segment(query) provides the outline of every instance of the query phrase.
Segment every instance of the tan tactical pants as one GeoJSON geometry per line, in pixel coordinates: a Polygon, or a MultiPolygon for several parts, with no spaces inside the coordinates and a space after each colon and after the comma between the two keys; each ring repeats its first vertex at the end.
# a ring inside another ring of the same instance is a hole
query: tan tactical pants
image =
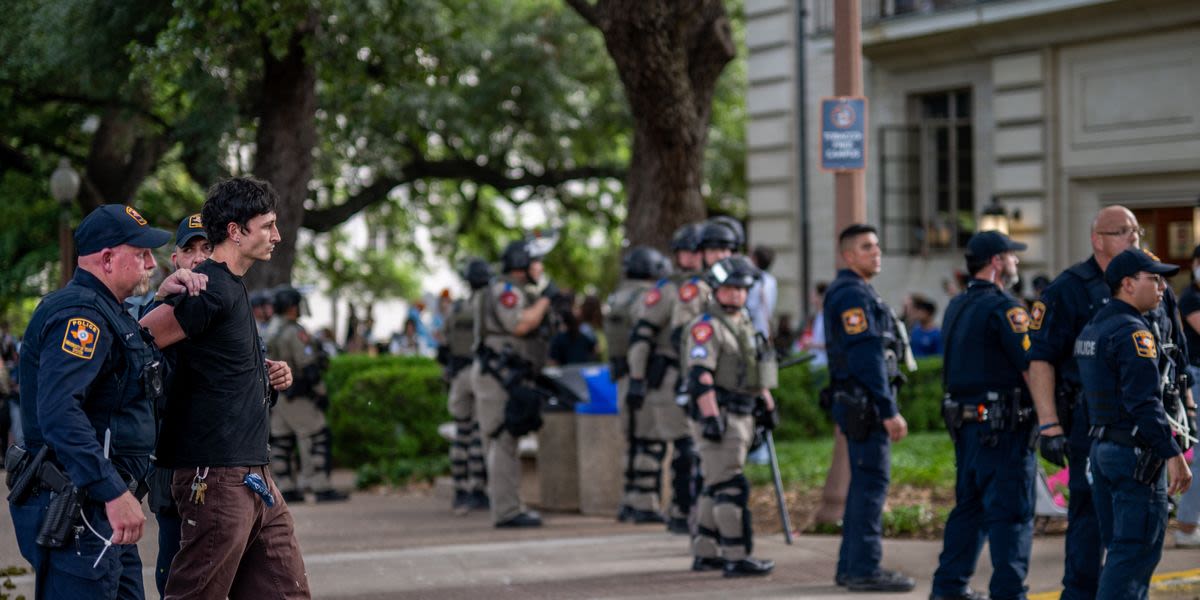
{"type": "Polygon", "coordinates": [[[708,558],[720,556],[728,560],[740,560],[748,555],[749,535],[747,507],[749,488],[743,473],[746,456],[754,437],[754,420],[753,416],[726,414],[726,433],[720,442],[714,442],[702,437],[700,422],[692,421],[693,433],[696,439],[706,486],[698,502],[699,515],[698,534],[692,539],[692,551],[695,556],[708,558]]]}
{"type": "Polygon", "coordinates": [[[493,438],[492,434],[504,423],[504,409],[509,395],[496,378],[483,372],[480,362],[476,361],[471,368],[471,386],[475,399],[476,414],[479,424],[487,470],[487,489],[490,500],[491,513],[494,523],[500,523],[515,517],[523,511],[519,496],[520,464],[517,452],[517,440],[507,431],[503,431],[493,438]]]}
{"type": "MultiPolygon", "coordinates": [[[[628,440],[625,461],[625,483],[622,504],[638,510],[654,512],[660,512],[662,471],[668,444],[691,435],[685,411],[675,403],[675,388],[679,371],[673,367],[668,369],[661,385],[655,389],[648,390],[643,406],[634,414],[635,436],[630,440],[629,429],[629,409],[624,398],[628,387],[628,376],[618,380],[619,408],[622,430],[628,440]],[[632,465],[629,460],[630,451],[633,455],[632,465]]],[[[673,518],[687,518],[674,504],[666,515],[673,518]]],[[[675,477],[691,477],[676,472],[675,477]]]]}
{"type": "Polygon", "coordinates": [[[282,492],[289,492],[309,490],[318,492],[331,489],[327,468],[327,446],[330,442],[326,417],[313,400],[305,397],[289,398],[282,395],[271,411],[270,434],[272,438],[272,461],[271,468],[277,484],[282,492]],[[291,467],[297,456],[300,468],[298,476],[291,467]]]}
{"type": "Polygon", "coordinates": [[[451,463],[451,472],[456,492],[483,491],[486,486],[486,469],[479,424],[476,418],[475,398],[472,387],[471,368],[467,367],[458,371],[451,381],[448,396],[448,411],[455,421],[455,435],[450,445],[449,456],[451,463]]]}

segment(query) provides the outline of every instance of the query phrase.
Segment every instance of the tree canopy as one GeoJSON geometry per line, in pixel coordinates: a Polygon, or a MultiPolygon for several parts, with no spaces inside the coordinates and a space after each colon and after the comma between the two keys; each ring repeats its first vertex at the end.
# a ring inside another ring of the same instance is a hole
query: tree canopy
{"type": "MultiPolygon", "coordinates": [[[[564,230],[564,249],[549,260],[551,272],[572,287],[613,280],[617,255],[627,207],[624,195],[634,133],[629,103],[602,33],[558,0],[122,0],[2,0],[7,23],[0,31],[0,110],[6,115],[0,130],[0,258],[9,267],[0,272],[0,312],[52,286],[58,209],[44,184],[61,156],[71,159],[84,178],[83,192],[71,210],[74,222],[103,202],[133,202],[157,225],[170,229],[202,203],[204,188],[226,176],[252,173],[272,181],[284,196],[286,257],[264,270],[259,283],[267,285],[291,280],[293,255],[306,265],[306,275],[361,272],[357,282],[375,286],[389,257],[411,285],[425,256],[414,232],[427,229],[433,252],[454,262],[472,253],[491,258],[539,213],[564,230]],[[339,245],[338,227],[360,213],[385,243],[368,254],[322,253],[315,249],[339,245]],[[312,247],[296,250],[300,226],[314,234],[312,247]],[[348,260],[365,269],[345,269],[348,260]]],[[[734,61],[715,91],[702,191],[710,207],[737,214],[744,196],[743,65],[734,61]]],[[[406,285],[378,289],[382,295],[407,293],[406,285]]]]}

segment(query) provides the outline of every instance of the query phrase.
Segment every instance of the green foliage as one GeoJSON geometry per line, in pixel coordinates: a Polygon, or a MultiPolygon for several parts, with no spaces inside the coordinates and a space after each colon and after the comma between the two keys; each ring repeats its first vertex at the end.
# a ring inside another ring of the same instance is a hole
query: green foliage
{"type": "MultiPolygon", "coordinates": [[[[953,445],[945,432],[912,433],[903,440],[892,445],[892,485],[932,489],[941,492],[952,492],[955,480],[955,461],[953,445]]],[[[777,442],[776,447],[782,476],[787,485],[813,489],[823,485],[832,457],[832,437],[777,442]]],[[[768,465],[747,465],[747,475],[755,485],[772,485],[770,470],[768,465]]]]}
{"type": "Polygon", "coordinates": [[[359,466],[356,471],[356,486],[361,489],[377,485],[394,485],[401,486],[416,481],[431,482],[451,469],[448,455],[443,454],[437,456],[413,458],[401,458],[367,463],[359,466]]]}
{"type": "Polygon", "coordinates": [[[334,454],[342,465],[387,464],[397,460],[431,456],[446,452],[448,445],[437,433],[437,426],[446,419],[446,393],[439,364],[431,360],[417,357],[373,357],[356,355],[334,357],[324,379],[330,395],[329,423],[334,437],[334,454]]]}
{"type": "MultiPolygon", "coordinates": [[[[807,438],[826,435],[832,432],[832,420],[829,414],[819,408],[819,392],[826,384],[829,375],[825,369],[813,372],[802,365],[780,370],[779,386],[773,393],[780,411],[781,422],[775,437],[780,440],[807,438]]],[[[929,357],[918,360],[918,370],[907,374],[908,381],[901,389],[899,396],[900,409],[908,424],[909,432],[934,431],[944,431],[941,413],[942,390],[941,357],[929,357]]]]}

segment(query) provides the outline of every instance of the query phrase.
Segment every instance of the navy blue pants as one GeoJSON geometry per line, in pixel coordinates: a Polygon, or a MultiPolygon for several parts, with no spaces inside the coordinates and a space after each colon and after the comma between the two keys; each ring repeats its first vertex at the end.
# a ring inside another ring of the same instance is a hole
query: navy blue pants
{"type": "Polygon", "coordinates": [[[1100,528],[1093,503],[1091,485],[1087,478],[1088,464],[1092,441],[1089,435],[1086,411],[1077,403],[1069,435],[1069,481],[1068,525],[1065,542],[1065,560],[1061,600],[1091,600],[1095,598],[1103,559],[1103,548],[1100,535],[1100,528]]]}
{"type": "Polygon", "coordinates": [[[158,525],[158,540],[159,544],[155,575],[156,586],[161,597],[165,597],[165,590],[171,564],[180,547],[181,531],[182,522],[174,506],[161,509],[155,514],[158,525]]]}
{"type": "Polygon", "coordinates": [[[933,593],[943,596],[953,596],[965,593],[985,540],[989,543],[993,572],[989,585],[990,597],[994,600],[1024,598],[1032,541],[1035,494],[1036,463],[1033,451],[1029,446],[1029,425],[1016,432],[996,433],[995,445],[987,445],[982,437],[990,431],[990,424],[967,423],[962,426],[955,446],[957,471],[956,490],[956,505],[949,515],[945,528],[944,545],[933,580],[933,593]]]}
{"type": "MultiPolygon", "coordinates": [[[[36,574],[35,583],[39,596],[48,600],[129,599],[143,599],[142,564],[135,544],[111,546],[103,555],[98,564],[93,566],[104,547],[103,541],[86,529],[77,539],[72,539],[64,549],[48,550],[36,544],[37,531],[44,517],[51,496],[47,491],[40,491],[21,505],[9,505],[20,552],[30,563],[36,574]]],[[[103,536],[110,539],[112,534],[103,506],[89,501],[84,507],[85,514],[92,527],[103,536]]]]}
{"type": "Polygon", "coordinates": [[[1091,455],[1093,498],[1101,535],[1107,554],[1099,582],[1097,598],[1101,600],[1134,600],[1147,598],[1150,580],[1162,554],[1168,512],[1165,473],[1152,485],[1137,482],[1132,477],[1137,457],[1133,448],[1099,440],[1093,447],[1091,455]]]}
{"type": "MultiPolygon", "coordinates": [[[[837,576],[852,579],[875,576],[879,573],[882,554],[882,511],[890,481],[890,441],[884,428],[880,426],[864,440],[860,442],[847,439],[851,477],[843,519],[843,533],[837,568],[837,576]]],[[[834,419],[845,432],[844,407],[836,402],[833,408],[834,419]]]]}

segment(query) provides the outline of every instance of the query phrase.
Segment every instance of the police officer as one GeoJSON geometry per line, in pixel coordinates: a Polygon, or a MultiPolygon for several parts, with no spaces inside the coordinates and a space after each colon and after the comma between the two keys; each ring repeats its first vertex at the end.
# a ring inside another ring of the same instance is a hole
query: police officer
{"type": "MultiPolygon", "coordinates": [[[[143,580],[136,542],[141,538],[145,520],[140,506],[156,437],[155,404],[162,392],[160,357],[151,340],[120,306],[125,298],[146,293],[156,262],[150,250],[168,243],[171,233],[152,228],[133,207],[105,204],[86,216],[73,235],[79,255],[78,268],[68,286],[43,298],[25,332],[19,369],[26,448],[11,448],[9,458],[20,464],[10,474],[15,484],[25,483],[9,504],[20,551],[33,567],[39,599],[143,598],[143,580]],[[48,521],[48,508],[61,506],[76,492],[82,510],[79,516],[48,521]]],[[[198,293],[205,283],[204,278],[187,271],[176,271],[161,284],[160,293],[198,293]]]]}
{"type": "MultiPolygon", "coordinates": [[[[1091,499],[1091,489],[1086,476],[1091,440],[1088,434],[1087,407],[1079,393],[1081,389],[1078,368],[1072,353],[1075,338],[1088,322],[1109,300],[1110,292],[1102,274],[1114,256],[1131,247],[1137,247],[1143,230],[1132,213],[1123,206],[1109,206],[1099,212],[1091,227],[1092,256],[1064,271],[1044,291],[1040,300],[1034,302],[1030,312],[1029,384],[1039,419],[1039,447],[1044,458],[1060,466],[1070,462],[1069,479],[1068,529],[1066,534],[1062,600],[1089,600],[1095,596],[1103,551],[1098,523],[1091,499]]],[[[1169,315],[1174,314],[1173,294],[1169,289],[1165,292],[1171,309],[1169,315]]],[[[1181,327],[1170,334],[1183,345],[1181,327]]],[[[1160,323],[1170,319],[1156,318],[1160,323]]]]}
{"type": "MultiPolygon", "coordinates": [[[[682,226],[673,233],[671,248],[678,270],[670,277],[661,278],[641,295],[635,305],[633,316],[634,328],[629,338],[628,365],[636,402],[637,392],[643,392],[652,405],[662,407],[672,398],[678,405],[682,381],[679,346],[684,326],[698,315],[707,286],[701,278],[702,259],[699,247],[703,224],[696,223],[682,226]],[[650,373],[658,380],[662,380],[656,385],[645,384],[650,373]]],[[[690,534],[688,517],[694,505],[702,481],[699,475],[699,460],[686,418],[682,411],[659,410],[657,416],[665,426],[661,439],[671,439],[673,446],[672,471],[672,504],[666,515],[667,529],[673,533],[690,534]]]]}
{"type": "Polygon", "coordinates": [[[446,379],[449,383],[448,410],[454,420],[455,434],[450,446],[451,471],[455,492],[452,507],[460,515],[475,509],[486,509],[490,506],[486,491],[487,475],[479,424],[475,411],[475,399],[471,386],[471,367],[474,353],[475,317],[473,308],[477,298],[492,280],[493,274],[490,265],[481,258],[472,258],[466,262],[461,275],[471,288],[471,296],[466,299],[458,299],[452,303],[444,325],[446,342],[443,353],[446,379]]]}
{"type": "Polygon", "coordinates": [[[271,408],[270,429],[270,442],[272,450],[272,472],[284,500],[289,503],[304,502],[304,489],[312,489],[318,502],[341,501],[348,499],[348,495],[333,488],[330,479],[332,464],[332,435],[325,416],[328,401],[322,377],[323,368],[311,337],[299,322],[302,298],[298,290],[287,286],[276,290],[272,304],[273,314],[267,337],[268,356],[286,362],[294,375],[292,386],[281,393],[278,402],[271,408]],[[292,467],[297,457],[300,469],[299,478],[292,467]]]}
{"type": "Polygon", "coordinates": [[[644,245],[630,250],[623,260],[624,279],[608,299],[604,322],[606,337],[609,341],[610,376],[617,381],[627,440],[626,469],[624,473],[624,493],[617,520],[638,523],[661,523],[665,521],[660,511],[661,473],[667,442],[688,437],[686,419],[674,400],[674,385],[678,372],[678,361],[659,355],[647,361],[645,352],[638,352],[638,377],[630,378],[629,346],[638,302],[670,273],[670,264],[658,250],[644,245]],[[675,371],[669,382],[667,370],[675,371]]]}
{"type": "Polygon", "coordinates": [[[1024,598],[1032,540],[1036,463],[1030,443],[1034,417],[1027,385],[1028,314],[1020,301],[1005,291],[1018,281],[1016,252],[1027,247],[994,230],[977,233],[967,243],[966,265],[972,277],[965,292],[952,300],[943,320],[945,398],[942,411],[955,446],[957,471],[956,504],[945,525],[944,544],[930,597],[934,600],[975,600],[987,597],[968,588],[984,538],[988,539],[993,569],[989,589],[992,600],[1024,598]]]}
{"type": "Polygon", "coordinates": [[[1178,273],[1178,266],[1162,264],[1143,251],[1133,247],[1113,257],[1103,275],[1113,299],[1097,313],[1076,339],[1073,350],[1082,382],[1089,423],[1089,435],[1095,441],[1090,452],[1093,499],[1101,536],[1107,554],[1098,584],[1097,599],[1147,598],[1151,576],[1161,556],[1167,516],[1167,495],[1184,491],[1190,486],[1192,475],[1168,424],[1162,403],[1157,343],[1144,314],[1160,304],[1166,284],[1164,277],[1178,273]],[[1162,474],[1164,462],[1169,480],[1169,490],[1162,474]]]}
{"type": "Polygon", "coordinates": [[[881,253],[875,227],[854,223],[839,234],[840,253],[848,268],[841,269],[827,291],[823,304],[834,418],[847,439],[851,473],[843,520],[843,535],[835,581],[855,591],[910,591],[915,585],[913,579],[897,572],[881,568],[882,511],[890,478],[890,444],[907,436],[907,424],[897,407],[893,386],[900,378],[898,363],[907,351],[901,342],[894,315],[868,282],[881,271],[881,253]]]}
{"type": "Polygon", "coordinates": [[[684,361],[692,403],[693,433],[696,437],[707,484],[700,497],[697,534],[692,539],[693,570],[700,571],[721,568],[726,577],[768,574],[774,567],[773,561],[752,558],[753,542],[749,507],[750,485],[743,472],[746,457],[754,440],[756,423],[772,429],[776,421],[774,401],[769,390],[778,383],[774,354],[763,336],[757,335],[748,314],[744,309],[748,291],[758,276],[758,271],[748,259],[738,256],[719,260],[707,272],[708,283],[715,291],[713,299],[688,329],[684,361]]]}
{"type": "Polygon", "coordinates": [[[268,330],[273,314],[273,293],[264,289],[251,294],[250,298],[253,313],[259,336],[266,340],[268,336],[268,330]]]}
{"type": "Polygon", "coordinates": [[[542,255],[535,255],[535,248],[522,239],[509,243],[502,255],[503,275],[497,278],[484,293],[476,294],[476,358],[471,370],[471,383],[487,461],[487,483],[493,521],[496,527],[539,527],[542,522],[539,513],[523,509],[519,496],[520,466],[517,454],[517,441],[519,436],[541,425],[535,414],[540,398],[529,380],[540,370],[546,359],[549,328],[546,323],[552,298],[558,293],[554,284],[543,277],[542,255]],[[512,422],[505,413],[525,415],[521,422],[512,422]]]}

